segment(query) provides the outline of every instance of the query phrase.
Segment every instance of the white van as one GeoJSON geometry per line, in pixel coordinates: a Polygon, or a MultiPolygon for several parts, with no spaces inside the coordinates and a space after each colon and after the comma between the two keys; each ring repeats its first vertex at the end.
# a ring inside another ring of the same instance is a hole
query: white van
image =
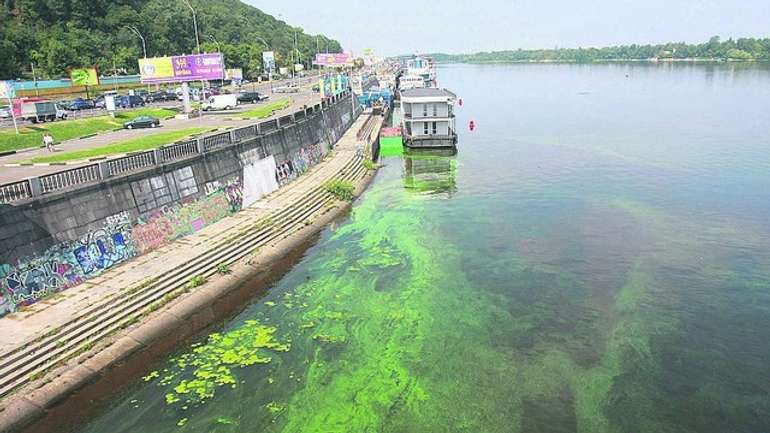
{"type": "Polygon", "coordinates": [[[202,104],[202,108],[204,111],[215,110],[229,110],[235,108],[237,105],[237,95],[233,94],[225,94],[223,95],[219,95],[211,96],[207,101],[202,104]]]}

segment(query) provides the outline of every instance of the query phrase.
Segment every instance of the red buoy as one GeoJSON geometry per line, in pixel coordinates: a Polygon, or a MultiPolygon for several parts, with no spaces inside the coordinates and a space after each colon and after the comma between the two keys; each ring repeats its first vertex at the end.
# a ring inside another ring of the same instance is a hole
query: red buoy
{"type": "Polygon", "coordinates": [[[474,121],[472,119],[469,123],[469,129],[470,131],[474,131],[476,125],[474,121]]]}

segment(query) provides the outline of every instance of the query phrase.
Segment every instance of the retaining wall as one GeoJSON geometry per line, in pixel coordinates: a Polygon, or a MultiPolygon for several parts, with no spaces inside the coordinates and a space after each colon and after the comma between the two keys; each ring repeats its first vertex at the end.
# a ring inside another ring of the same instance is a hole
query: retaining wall
{"type": "Polygon", "coordinates": [[[23,195],[10,204],[0,204],[0,316],[83,282],[118,264],[200,229],[248,205],[290,181],[320,161],[353,122],[361,108],[343,96],[282,118],[141,153],[19,183],[23,195]]]}

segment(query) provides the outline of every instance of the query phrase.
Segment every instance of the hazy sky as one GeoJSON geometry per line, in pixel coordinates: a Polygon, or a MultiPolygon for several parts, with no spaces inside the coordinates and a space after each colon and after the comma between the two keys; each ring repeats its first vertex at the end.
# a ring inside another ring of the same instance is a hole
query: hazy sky
{"type": "Polygon", "coordinates": [[[703,42],[713,35],[728,37],[770,37],[770,0],[457,0],[453,1],[431,0],[426,1],[404,0],[338,0],[319,2],[315,0],[290,0],[276,1],[242,0],[309,32],[326,34],[339,40],[345,49],[358,54],[365,48],[373,48],[379,54],[390,55],[420,52],[446,52],[455,53],[524,48],[537,48],[602,46],[633,43],[653,43],[673,41],[703,42]]]}

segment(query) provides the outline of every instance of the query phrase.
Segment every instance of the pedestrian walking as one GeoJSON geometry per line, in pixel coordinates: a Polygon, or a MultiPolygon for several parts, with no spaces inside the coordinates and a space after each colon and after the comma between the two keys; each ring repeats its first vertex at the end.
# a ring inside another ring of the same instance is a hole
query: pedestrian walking
{"type": "Polygon", "coordinates": [[[43,143],[48,151],[53,152],[55,152],[54,141],[54,139],[50,133],[46,132],[43,136],[43,143]]]}

